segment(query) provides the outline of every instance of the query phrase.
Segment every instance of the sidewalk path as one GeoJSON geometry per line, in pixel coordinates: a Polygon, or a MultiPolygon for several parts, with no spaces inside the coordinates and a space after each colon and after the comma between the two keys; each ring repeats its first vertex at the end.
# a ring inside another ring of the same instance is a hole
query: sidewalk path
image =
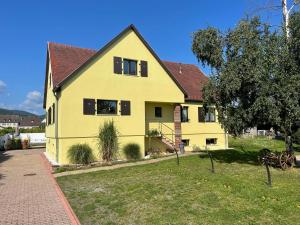
{"type": "Polygon", "coordinates": [[[36,149],[32,150],[17,150],[4,152],[0,152],[0,225],[74,225],[79,223],[71,208],[69,206],[61,191],[53,177],[48,170],[47,164],[42,155],[43,149],[36,149]]]}

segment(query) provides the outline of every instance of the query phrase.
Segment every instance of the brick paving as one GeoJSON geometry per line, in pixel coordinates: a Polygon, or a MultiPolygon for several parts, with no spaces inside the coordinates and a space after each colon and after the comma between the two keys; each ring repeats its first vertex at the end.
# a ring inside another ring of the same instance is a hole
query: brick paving
{"type": "Polygon", "coordinates": [[[37,149],[33,150],[17,150],[4,152],[0,152],[0,225],[68,225],[75,224],[70,217],[64,200],[57,189],[56,184],[50,174],[41,156],[43,149],[37,149]]]}

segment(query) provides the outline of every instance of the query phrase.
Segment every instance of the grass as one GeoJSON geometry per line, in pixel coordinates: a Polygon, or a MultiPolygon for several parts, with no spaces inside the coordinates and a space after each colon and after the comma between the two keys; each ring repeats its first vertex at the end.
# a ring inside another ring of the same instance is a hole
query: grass
{"type": "Polygon", "coordinates": [[[76,214],[83,225],[96,224],[138,224],[239,224],[299,224],[300,216],[300,201],[298,188],[300,184],[300,174],[297,168],[286,171],[271,168],[273,187],[269,188],[266,184],[266,175],[264,167],[257,164],[257,156],[259,150],[266,147],[278,151],[284,150],[284,142],[260,138],[256,139],[230,139],[230,146],[236,150],[214,151],[213,156],[216,160],[215,164],[216,174],[210,172],[210,162],[206,155],[184,157],[180,159],[180,166],[177,166],[175,159],[160,162],[156,164],[143,165],[107,171],[103,171],[63,177],[59,177],[58,181],[76,214]]]}

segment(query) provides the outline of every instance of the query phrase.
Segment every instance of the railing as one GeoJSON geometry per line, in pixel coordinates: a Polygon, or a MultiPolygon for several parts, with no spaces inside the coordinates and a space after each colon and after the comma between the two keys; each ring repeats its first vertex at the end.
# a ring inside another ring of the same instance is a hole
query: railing
{"type": "Polygon", "coordinates": [[[159,122],[158,127],[160,133],[164,138],[169,140],[173,142],[171,143],[174,143],[174,130],[165,124],[161,122],[159,122]],[[171,138],[167,137],[166,132],[163,131],[166,130],[169,132],[170,132],[171,136],[171,138]]]}

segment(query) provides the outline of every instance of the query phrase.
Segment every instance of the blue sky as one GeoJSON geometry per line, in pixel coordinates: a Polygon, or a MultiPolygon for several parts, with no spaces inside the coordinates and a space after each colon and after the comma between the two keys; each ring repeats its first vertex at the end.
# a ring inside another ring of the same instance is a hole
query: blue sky
{"type": "MultiPolygon", "coordinates": [[[[49,1],[12,1],[1,2],[0,13],[0,108],[21,109],[41,114],[43,113],[42,102],[46,55],[46,45],[47,41],[62,43],[83,47],[99,49],[127,26],[132,23],[136,26],[161,59],[185,63],[193,63],[204,69],[198,63],[191,51],[192,32],[208,26],[215,26],[222,30],[226,30],[235,26],[239,19],[270,2],[273,2],[280,5],[281,0],[243,0],[169,1],[137,1],[133,0],[127,1],[99,1],[94,0],[76,1],[53,0],[49,1]]],[[[266,20],[273,24],[280,24],[281,18],[280,11],[260,11],[266,20]]],[[[205,73],[209,72],[208,68],[204,68],[205,73]]]]}

